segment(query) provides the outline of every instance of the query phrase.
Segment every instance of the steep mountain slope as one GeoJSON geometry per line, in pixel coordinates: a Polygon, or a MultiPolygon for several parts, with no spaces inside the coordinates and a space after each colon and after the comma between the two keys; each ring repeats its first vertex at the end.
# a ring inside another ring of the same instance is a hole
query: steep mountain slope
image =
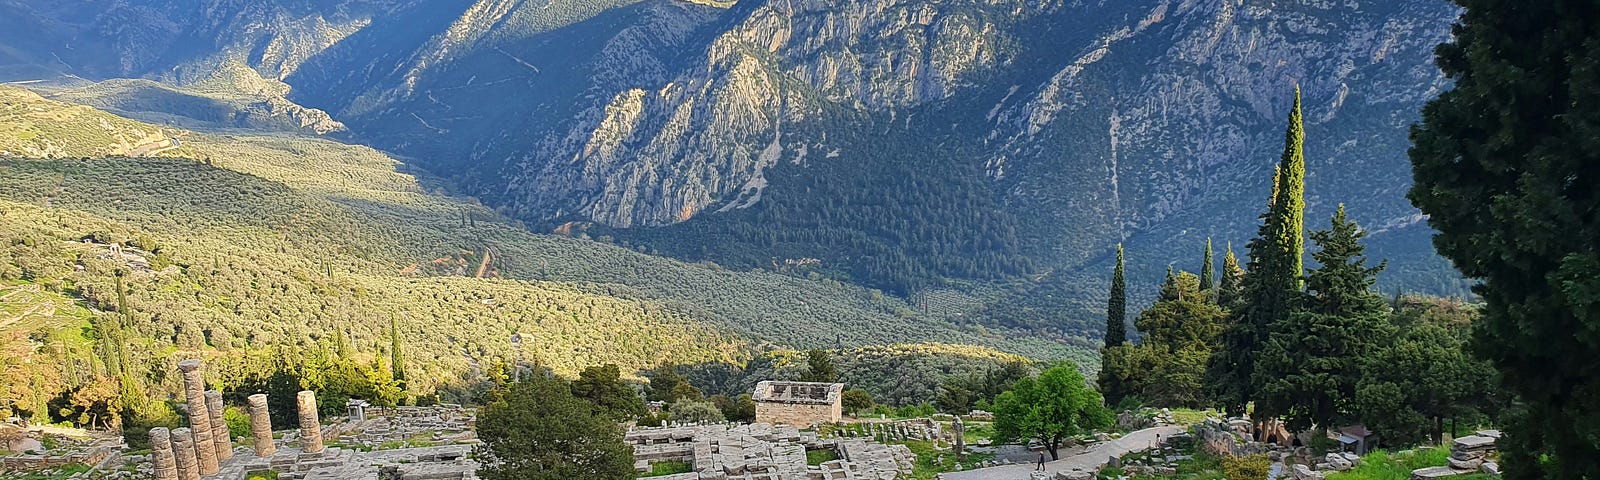
{"type": "Polygon", "coordinates": [[[1190,269],[1206,236],[1243,246],[1265,202],[1289,93],[1297,83],[1307,91],[1310,223],[1314,228],[1340,202],[1371,230],[1375,256],[1395,260],[1383,286],[1457,294],[1461,283],[1424,241],[1429,232],[1406,201],[1405,130],[1423,100],[1448,87],[1430,63],[1432,46],[1446,38],[1453,9],[1443,0],[1360,2],[1233,0],[1044,1],[1019,4],[968,0],[745,0],[725,9],[668,0],[576,2],[431,0],[256,3],[164,1],[100,4],[104,11],[12,1],[19,32],[47,31],[40,39],[0,34],[6,72],[53,69],[93,78],[143,76],[170,82],[193,82],[232,62],[294,86],[288,97],[348,125],[354,139],[397,153],[496,209],[540,229],[603,235],[681,258],[844,279],[911,296],[930,289],[972,290],[972,280],[1023,295],[988,295],[985,322],[1093,330],[1108,251],[1118,240],[1129,243],[1132,283],[1148,291],[1170,263],[1190,269]],[[61,63],[43,53],[74,35],[88,42],[61,63]]]}

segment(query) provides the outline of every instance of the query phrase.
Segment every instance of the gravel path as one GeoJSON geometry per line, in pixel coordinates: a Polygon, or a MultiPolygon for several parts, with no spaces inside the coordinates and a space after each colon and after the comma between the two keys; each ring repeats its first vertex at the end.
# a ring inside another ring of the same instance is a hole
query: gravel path
{"type": "MultiPolygon", "coordinates": [[[[1182,426],[1163,426],[1150,428],[1129,433],[1123,437],[1064,454],[1061,459],[1045,463],[1047,472],[1069,471],[1078,468],[1088,471],[1095,471],[1108,462],[1110,457],[1147,450],[1154,446],[1158,436],[1165,437],[1186,431],[1182,426]]],[[[998,466],[959,472],[944,473],[939,476],[940,480],[1028,480],[1032,471],[1037,468],[1035,463],[998,466]]]]}

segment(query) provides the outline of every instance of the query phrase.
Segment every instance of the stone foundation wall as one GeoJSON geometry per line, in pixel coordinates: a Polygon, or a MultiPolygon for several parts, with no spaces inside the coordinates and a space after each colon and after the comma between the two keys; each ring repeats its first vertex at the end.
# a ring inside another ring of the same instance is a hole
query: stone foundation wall
{"type": "Polygon", "coordinates": [[[842,409],[840,403],[824,404],[812,404],[765,402],[756,402],[756,422],[762,423],[781,424],[791,425],[803,428],[823,423],[832,423],[839,422],[842,417],[842,409]]]}

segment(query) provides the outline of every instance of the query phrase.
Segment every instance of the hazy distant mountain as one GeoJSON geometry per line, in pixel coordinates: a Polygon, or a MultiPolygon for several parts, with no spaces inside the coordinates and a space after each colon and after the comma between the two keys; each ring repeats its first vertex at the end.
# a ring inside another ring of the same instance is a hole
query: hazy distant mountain
{"type": "Polygon", "coordinates": [[[1427,243],[1428,230],[1403,195],[1410,182],[1406,130],[1423,102],[1449,85],[1431,64],[1431,48],[1447,38],[1454,10],[1443,0],[1352,1],[1172,0],[1043,1],[745,0],[728,7],[667,0],[268,2],[119,0],[74,2],[0,1],[0,72],[7,81],[74,75],[92,80],[135,76],[177,84],[201,83],[229,65],[248,65],[266,81],[290,85],[287,100],[343,123],[355,140],[397,153],[535,229],[608,235],[631,247],[736,266],[823,274],[905,293],[938,292],[947,281],[992,280],[1029,296],[979,295],[1015,322],[1094,321],[1108,254],[1119,239],[1130,244],[1130,274],[1149,289],[1168,264],[1195,271],[1206,236],[1242,249],[1264,207],[1293,85],[1304,87],[1307,115],[1308,227],[1318,229],[1341,201],[1372,234],[1373,257],[1392,259],[1387,285],[1454,293],[1461,283],[1427,243]]]}

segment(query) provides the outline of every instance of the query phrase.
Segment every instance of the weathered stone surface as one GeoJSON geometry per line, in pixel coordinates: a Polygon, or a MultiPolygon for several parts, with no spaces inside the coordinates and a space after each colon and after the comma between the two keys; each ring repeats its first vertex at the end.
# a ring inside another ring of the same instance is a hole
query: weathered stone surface
{"type": "Polygon", "coordinates": [[[1485,461],[1481,458],[1477,458],[1466,460],[1460,460],[1452,457],[1447,459],[1448,464],[1451,468],[1459,470],[1477,470],[1485,461]]]}
{"type": "MultiPolygon", "coordinates": [[[[220,469],[215,449],[215,442],[212,436],[212,424],[204,393],[204,382],[201,370],[201,361],[194,359],[186,359],[177,364],[184,380],[186,404],[189,412],[190,422],[189,429],[192,435],[193,447],[201,475],[209,475],[217,473],[220,469]]],[[[225,431],[221,434],[226,435],[225,431]]]]}
{"type": "Polygon", "coordinates": [[[187,428],[178,428],[170,431],[171,446],[174,453],[175,464],[179,480],[199,480],[201,475],[191,430],[187,428]]]}
{"type": "Polygon", "coordinates": [[[1495,439],[1491,437],[1474,435],[1455,439],[1452,446],[1452,450],[1480,450],[1489,449],[1493,447],[1495,443],[1495,439]]]}
{"type": "Polygon", "coordinates": [[[175,455],[171,441],[170,431],[164,427],[155,427],[148,432],[152,451],[151,458],[153,478],[157,480],[178,480],[179,476],[175,455]]]}
{"type": "Polygon", "coordinates": [[[1491,462],[1484,462],[1480,467],[1480,471],[1485,474],[1494,475],[1498,476],[1500,473],[1497,462],[1491,462]]]}
{"type": "Polygon", "coordinates": [[[842,419],[842,399],[843,383],[833,383],[764,381],[758,383],[752,396],[756,406],[756,421],[760,423],[787,424],[804,428],[823,423],[835,423],[842,419]]]}
{"type": "Polygon", "coordinates": [[[323,441],[320,428],[315,393],[311,391],[302,391],[297,394],[297,404],[299,419],[301,450],[306,453],[317,453],[323,451],[323,441]]]}
{"type": "Polygon", "coordinates": [[[1411,475],[1411,480],[1428,480],[1458,475],[1462,474],[1467,472],[1460,471],[1443,466],[1431,467],[1414,470],[1411,475]]]}
{"type": "Polygon", "coordinates": [[[272,436],[272,430],[266,394],[253,394],[248,399],[255,453],[256,457],[272,457],[276,451],[272,436]]]}
{"type": "Polygon", "coordinates": [[[227,460],[233,456],[231,435],[224,418],[224,406],[221,392],[214,390],[208,390],[204,394],[213,434],[213,440],[218,461],[227,460]]]}

